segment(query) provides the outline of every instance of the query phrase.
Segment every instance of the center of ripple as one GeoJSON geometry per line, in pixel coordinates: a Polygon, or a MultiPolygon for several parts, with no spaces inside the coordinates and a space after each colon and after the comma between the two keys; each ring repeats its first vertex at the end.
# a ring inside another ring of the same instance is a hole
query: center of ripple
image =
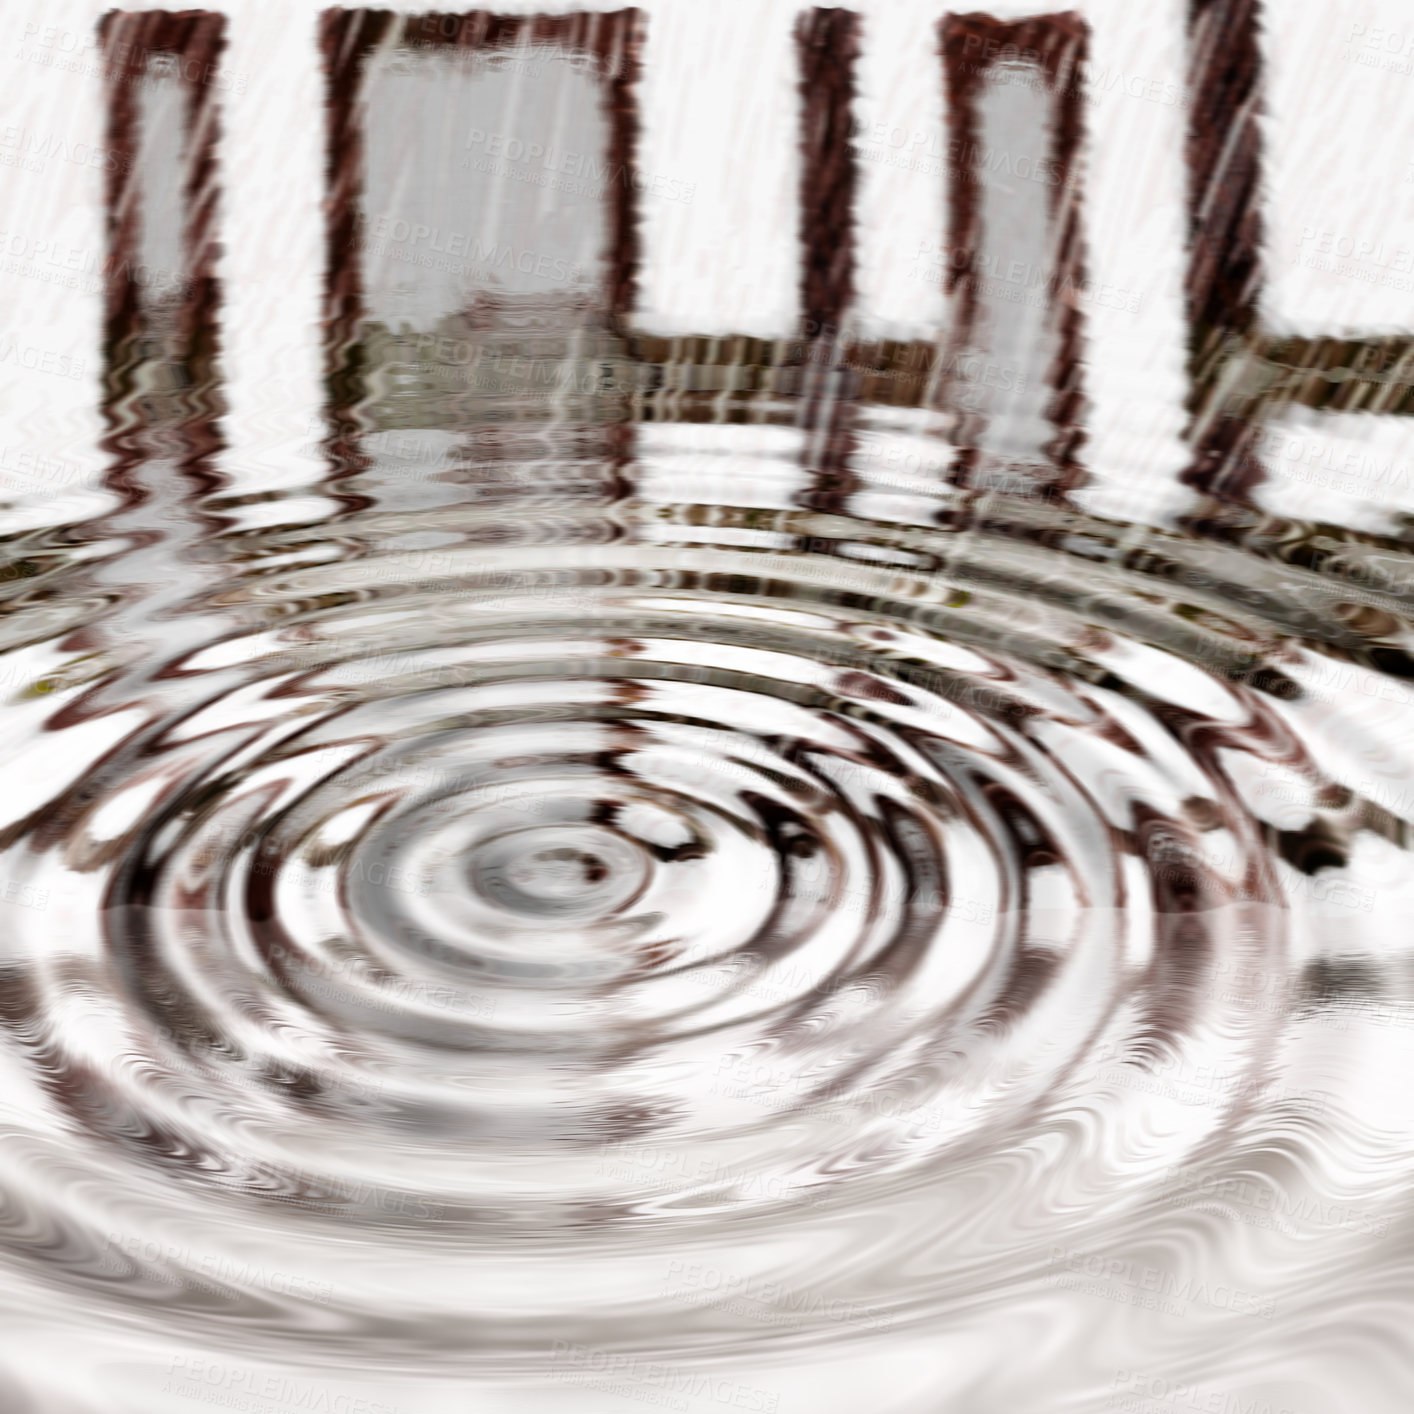
{"type": "Polygon", "coordinates": [[[482,842],[470,864],[471,884],[486,902],[524,916],[581,920],[603,917],[623,907],[642,892],[647,881],[648,861],[640,848],[607,828],[585,824],[520,829],[482,842]]]}

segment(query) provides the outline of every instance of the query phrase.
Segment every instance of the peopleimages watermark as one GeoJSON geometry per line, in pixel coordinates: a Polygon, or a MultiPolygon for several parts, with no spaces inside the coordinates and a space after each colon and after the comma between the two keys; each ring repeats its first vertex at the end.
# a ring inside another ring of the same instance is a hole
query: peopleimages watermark
{"type": "Polygon", "coordinates": [[[1050,1283],[1076,1292],[1173,1315],[1186,1315],[1191,1305],[1269,1320],[1277,1315],[1274,1300],[1223,1282],[1212,1282],[1121,1256],[1113,1256],[1053,1246],[1047,1262],[1050,1283]]]}
{"type": "Polygon", "coordinates": [[[0,133],[0,159],[5,165],[20,166],[30,171],[41,172],[51,158],[73,165],[109,172],[132,169],[133,159],[115,150],[80,141],[72,141],[56,133],[39,133],[23,125],[7,125],[0,133]]]}
{"type": "Polygon", "coordinates": [[[1232,1069],[1215,1064],[1196,1064],[1181,1055],[1147,1060],[1137,1065],[1123,1041],[1102,1041],[1095,1053],[1096,1061],[1109,1066],[1096,1077],[1106,1085],[1170,1099],[1182,1104],[1202,1107],[1233,1104],[1239,1100],[1258,1100],[1269,1105],[1281,1103],[1315,1116],[1326,1113],[1330,1098],[1326,1092],[1276,1089],[1268,1076],[1244,1068],[1232,1069]]]}
{"type": "Polygon", "coordinates": [[[622,57],[617,48],[599,52],[556,43],[502,49],[452,48],[450,42],[458,39],[467,40],[479,34],[483,16],[473,13],[434,13],[423,16],[414,27],[410,20],[404,31],[408,49],[414,52],[434,50],[441,60],[492,71],[521,72],[526,70],[526,54],[534,54],[539,62],[533,73],[538,76],[546,64],[553,62],[585,77],[613,80],[621,74],[622,57]]]}
{"type": "Polygon", "coordinates": [[[661,1296],[709,1308],[724,1314],[745,1316],[762,1325],[798,1323],[820,1320],[878,1330],[892,1324],[893,1317],[842,1298],[831,1298],[814,1291],[790,1288],[785,1282],[769,1280],[758,1275],[729,1272],[712,1264],[674,1259],[669,1262],[661,1296]]]}
{"type": "MultiPolygon", "coordinates": [[[[381,367],[453,390],[491,394],[539,395],[551,400],[576,395],[623,396],[642,389],[651,382],[652,372],[647,365],[633,365],[620,358],[587,357],[568,354],[545,356],[508,352],[475,340],[443,334],[395,334],[374,327],[364,340],[369,367],[381,367]]],[[[458,435],[459,448],[442,452],[449,465],[465,466],[465,445],[503,446],[514,430],[500,426],[466,430],[458,435]]],[[[332,435],[357,438],[375,429],[344,422],[332,435]]],[[[414,460],[425,460],[425,453],[414,453],[414,460]]],[[[401,445],[413,446],[406,438],[401,445]]]]}
{"type": "MultiPolygon", "coordinates": [[[[280,943],[271,944],[268,956],[272,962],[298,971],[304,979],[299,986],[300,995],[347,999],[350,987],[371,988],[374,992],[358,997],[359,1004],[377,1010],[390,1010],[408,1003],[426,1004],[444,1010],[456,1007],[460,1013],[488,1018],[496,1014],[496,998],[465,993],[450,985],[388,974],[363,958],[330,959],[316,954],[288,949],[280,943]]],[[[384,1087],[380,1082],[368,1082],[369,1094],[382,1094],[384,1087]]]]}
{"type": "MultiPolygon", "coordinates": [[[[219,1073],[219,1085],[223,1088],[235,1088],[265,1094],[277,1093],[283,1090],[308,1096],[333,1097],[365,1103],[382,1098],[387,1089],[385,1081],[366,1078],[350,1070],[318,1070],[301,1063],[267,1062],[257,1070],[235,1065],[224,1066],[219,1073]]],[[[152,1029],[153,1038],[175,1049],[186,1050],[191,1038],[168,1026],[160,1025],[152,1029]]]]}
{"type": "MultiPolygon", "coordinates": [[[[423,55],[435,55],[438,65],[485,74],[506,74],[538,79],[546,73],[545,59],[529,60],[525,50],[469,48],[446,43],[456,38],[462,27],[472,16],[444,13],[424,15],[414,30],[409,22],[404,31],[405,42],[390,54],[382,73],[395,77],[416,77],[422,71],[420,61],[423,55]]],[[[596,55],[575,53],[559,56],[576,68],[582,68],[587,60],[592,68],[596,55]]]]}
{"type": "Polygon", "coordinates": [[[1263,1397],[1247,1398],[1229,1391],[1217,1390],[1186,1382],[1122,1369],[1116,1371],[1112,1384],[1112,1392],[1106,1399],[1106,1408],[1117,1409],[1127,1414],[1186,1414],[1257,1414],[1298,1414],[1292,1407],[1276,1404],[1263,1397]]]}
{"type": "Polygon", "coordinates": [[[1305,226],[1298,244],[1302,246],[1313,244],[1316,252],[1363,260],[1403,272],[1414,270],[1414,249],[1404,246],[1390,249],[1382,239],[1360,238],[1326,228],[1305,226]]]}
{"type": "Polygon", "coordinates": [[[1187,1168],[1173,1167],[1166,1173],[1163,1192],[1179,1206],[1218,1205],[1234,1208],[1237,1220],[1248,1226],[1280,1229],[1288,1235],[1315,1229],[1358,1232],[1368,1236],[1383,1236],[1388,1229],[1388,1218],[1363,1209],[1317,1197],[1288,1193],[1270,1182],[1261,1181],[1251,1175],[1229,1175],[1197,1174],[1187,1168]]]}
{"type": "Polygon", "coordinates": [[[596,1175],[653,1191],[674,1192],[698,1188],[731,1186],[739,1197],[755,1200],[788,1201],[797,1206],[810,1207],[825,1202],[825,1192],[807,1192],[792,1185],[784,1173],[764,1171],[738,1162],[725,1162],[664,1144],[604,1141],[598,1150],[601,1162],[596,1175]]]}
{"type": "Polygon", "coordinates": [[[222,1292],[231,1287],[254,1288],[319,1304],[328,1304],[332,1297],[333,1284],[264,1268],[259,1264],[218,1255],[194,1253],[188,1246],[146,1239],[139,1236],[109,1233],[108,1248],[143,1263],[171,1265],[167,1278],[173,1283],[212,1292],[222,1292]]]}
{"type": "Polygon", "coordinates": [[[40,346],[20,341],[10,334],[0,334],[0,365],[8,364],[26,371],[40,372],[66,378],[79,379],[84,376],[86,366],[85,359],[40,346]]]}
{"type": "Polygon", "coordinates": [[[96,253],[58,240],[33,237],[21,231],[0,230],[0,254],[6,273],[91,293],[99,291],[109,281],[127,281],[157,297],[182,298],[191,292],[191,283],[181,271],[96,253]]]}
{"type": "MultiPolygon", "coordinates": [[[[304,450],[322,450],[322,443],[329,438],[346,439],[369,438],[372,455],[382,458],[416,461],[434,467],[492,467],[504,475],[523,469],[516,463],[502,460],[474,461],[474,447],[503,448],[508,432],[497,428],[467,428],[458,432],[454,441],[448,443],[439,438],[433,441],[411,430],[386,431],[351,421],[329,421],[318,417],[307,424],[303,435],[317,440],[304,450]]],[[[408,339],[395,336],[381,340],[380,352],[392,348],[462,364],[485,362],[517,366],[545,362],[525,355],[505,356],[470,341],[427,334],[408,339]]],[[[543,472],[537,472],[537,479],[543,479],[543,472]]]]}
{"type": "MultiPolygon", "coordinates": [[[[1176,843],[1166,842],[1146,856],[1150,880],[1171,885],[1186,894],[1202,880],[1211,886],[1213,902],[1226,901],[1228,890],[1234,887],[1246,868],[1246,859],[1239,854],[1208,855],[1176,843]]],[[[1311,875],[1294,870],[1282,874],[1279,882],[1283,893],[1290,901],[1368,913],[1373,911],[1377,900],[1376,892],[1334,869],[1324,868],[1311,875]]],[[[1306,810],[1314,807],[1314,793],[1309,786],[1281,783],[1271,787],[1259,776],[1251,798],[1264,806],[1287,803],[1306,810]]],[[[1235,1001],[1240,990],[1239,979],[1232,979],[1222,1000],[1235,1001]]]]}
{"type": "Polygon", "coordinates": [[[787,363],[816,363],[830,368],[854,371],[876,378],[895,379],[948,379],[954,384],[972,384],[977,389],[992,388],[1008,391],[1023,391],[1028,385],[1024,370],[1016,364],[988,359],[978,354],[965,351],[950,353],[945,359],[937,360],[934,347],[916,343],[904,350],[901,358],[887,367],[880,367],[870,352],[842,352],[840,346],[843,331],[833,324],[804,320],[798,337],[786,341],[787,363]]]}
{"type": "Polygon", "coordinates": [[[1408,75],[1414,72],[1414,29],[1402,30],[1352,23],[1345,39],[1345,59],[1360,66],[1408,75]]]}
{"type": "MultiPolygon", "coordinates": [[[[514,610],[532,602],[564,600],[584,602],[583,586],[550,582],[497,585],[468,564],[466,554],[453,559],[433,553],[421,560],[415,552],[406,552],[393,565],[371,561],[365,581],[426,582],[438,579],[475,599],[480,612],[502,607],[514,610]]],[[[398,680],[404,691],[421,691],[477,685],[487,679],[487,665],[474,662],[428,662],[425,654],[413,650],[403,654],[383,654],[360,659],[346,659],[319,671],[320,686],[359,688],[398,680]]],[[[444,783],[458,789],[468,788],[475,780],[464,773],[444,772],[444,783]]]]}
{"type": "Polygon", "coordinates": [[[1104,282],[1075,277],[1071,272],[1057,274],[1052,265],[1014,260],[1005,262],[997,255],[967,247],[949,246],[928,238],[920,241],[910,277],[939,285],[950,271],[958,276],[970,287],[991,298],[1038,307],[1071,299],[1090,308],[1137,312],[1141,306],[1142,293],[1104,282]]]}
{"type": "Polygon", "coordinates": [[[885,146],[880,147],[870,131],[856,126],[851,134],[851,155],[856,159],[931,175],[959,175],[965,171],[984,170],[991,174],[1058,188],[1064,183],[1063,169],[1057,161],[1003,148],[989,147],[957,137],[948,138],[939,151],[942,131],[917,130],[909,136],[908,147],[897,151],[891,141],[885,146]]]}
{"type": "Polygon", "coordinates": [[[1114,66],[1097,67],[1087,60],[1080,60],[1071,65],[1063,83],[1054,85],[1043,67],[1043,55],[1039,50],[971,32],[963,38],[964,70],[981,75],[998,84],[1019,84],[1047,92],[1079,92],[1092,99],[1117,94],[1133,97],[1165,106],[1189,106],[1193,100],[1190,90],[1171,80],[1132,74],[1114,66]]]}
{"type": "Polygon", "coordinates": [[[173,1355],[170,1359],[162,1392],[215,1405],[240,1410],[247,1414],[282,1414],[289,1409],[304,1414],[405,1414],[399,1407],[360,1395],[335,1392],[296,1378],[275,1374],[261,1375],[254,1370],[200,1357],[173,1355]]]}
{"type": "Polygon", "coordinates": [[[366,253],[381,255],[401,262],[462,274],[489,277],[500,271],[514,271],[557,284],[584,284],[584,267],[552,254],[515,247],[511,242],[485,242],[465,232],[453,231],[383,213],[372,216],[364,236],[355,238],[355,247],[366,253]]]}
{"type": "MultiPolygon", "coordinates": [[[[681,977],[685,984],[737,998],[756,998],[769,1002],[791,1001],[825,1003],[831,999],[868,991],[872,984],[869,973],[821,972],[798,963],[767,963],[759,959],[695,968],[681,977]]],[[[950,904],[949,918],[956,917],[967,923],[989,925],[993,917],[992,904],[962,899],[950,904]]],[[[865,1098],[854,1098],[875,1112],[903,1118],[915,1111],[907,1104],[874,1090],[865,1098]]],[[[747,1078],[738,1074],[737,1083],[747,1078]]],[[[818,1098],[829,1099],[828,1092],[818,1098]]]]}
{"type": "Polygon", "coordinates": [[[527,141],[513,135],[474,127],[468,133],[464,150],[478,154],[464,158],[462,166],[493,175],[502,175],[550,189],[596,197],[616,185],[666,200],[689,204],[694,199],[696,183],[605,160],[602,156],[571,151],[541,142],[527,141]]]}
{"type": "Polygon", "coordinates": [[[1384,240],[1365,237],[1360,238],[1328,229],[1306,226],[1290,262],[1301,267],[1321,270],[1364,283],[1401,290],[1414,289],[1414,248],[1406,246],[1390,247],[1384,240]]]}
{"type": "MultiPolygon", "coordinates": [[[[415,754],[399,757],[376,755],[351,765],[339,778],[348,787],[385,786],[395,790],[417,791],[436,796],[459,794],[480,809],[490,808],[539,817],[553,810],[553,802],[523,783],[477,772],[465,765],[446,765],[436,756],[415,754]]],[[[346,668],[351,664],[373,664],[377,676],[384,675],[384,664],[396,661],[393,655],[362,659],[346,660],[335,668],[346,668]]],[[[481,588],[474,583],[467,588],[481,588]]]]}
{"type": "Polygon", "coordinates": [[[644,1359],[631,1353],[555,1339],[550,1354],[555,1370],[550,1377],[559,1382],[578,1384],[601,1393],[614,1394],[658,1407],[685,1410],[691,1406],[681,1396],[703,1399],[756,1414],[775,1414],[779,1407],[779,1393],[751,1386],[725,1377],[644,1359]]]}
{"type": "Polygon", "coordinates": [[[940,1133],[950,1117],[937,1102],[861,1084],[856,1080],[841,1081],[814,1074],[806,1074],[729,1053],[722,1055],[711,1079],[711,1093],[773,1111],[785,1110],[821,1122],[855,1128],[867,1119],[880,1119],[905,1126],[917,1133],[940,1133]]]}
{"type": "Polygon", "coordinates": [[[429,1202],[426,1196],[407,1190],[371,1183],[332,1178],[328,1174],[305,1170],[269,1166],[263,1170],[271,1186],[265,1190],[266,1196],[292,1206],[337,1212],[353,1208],[371,1208],[383,1213],[396,1214],[416,1220],[437,1221],[445,1211],[442,1205],[429,1202]]]}
{"type": "MultiPolygon", "coordinates": [[[[281,873],[290,862],[290,850],[286,844],[254,828],[242,830],[220,825],[202,835],[201,842],[211,848],[225,853],[246,855],[248,874],[257,877],[272,877],[281,873]]],[[[350,868],[340,870],[324,869],[316,877],[312,886],[319,892],[336,892],[348,881],[357,881],[407,894],[425,896],[434,890],[432,881],[395,866],[387,866],[379,862],[367,863],[360,859],[350,868]]]]}
{"type": "Polygon", "coordinates": [[[221,91],[244,93],[248,85],[248,75],[226,71],[212,64],[165,50],[152,50],[122,41],[104,48],[96,27],[79,31],[28,21],[15,57],[42,67],[114,81],[125,81],[136,86],[158,83],[175,78],[194,85],[213,87],[221,91]]]}
{"type": "MultiPolygon", "coordinates": [[[[1305,810],[1314,809],[1319,787],[1296,776],[1280,762],[1264,762],[1257,779],[1256,796],[1263,801],[1291,803],[1305,810]]],[[[1362,775],[1340,783],[1337,789],[1350,792],[1394,815],[1414,821],[1414,789],[1400,787],[1403,783],[1362,775]]]]}
{"type": "MultiPolygon", "coordinates": [[[[1411,495],[1410,465],[1391,457],[1376,456],[1342,441],[1301,435],[1274,424],[1266,424],[1253,438],[1252,449],[1263,458],[1268,472],[1289,480],[1323,489],[1380,500],[1403,501],[1411,495]]],[[[1358,365],[1353,371],[1364,373],[1358,365]]]]}
{"type": "Polygon", "coordinates": [[[0,901],[26,908],[31,908],[42,911],[47,908],[50,897],[50,890],[38,888],[30,883],[10,879],[0,881],[0,901]]]}
{"type": "Polygon", "coordinates": [[[1330,1023],[1330,1029],[1339,1032],[1361,1031],[1373,1026],[1382,1026],[1403,1029],[1414,1028],[1414,1003],[1400,999],[1357,997],[1337,999],[1326,1003],[1321,1013],[1322,1017],[1330,1023]]]}

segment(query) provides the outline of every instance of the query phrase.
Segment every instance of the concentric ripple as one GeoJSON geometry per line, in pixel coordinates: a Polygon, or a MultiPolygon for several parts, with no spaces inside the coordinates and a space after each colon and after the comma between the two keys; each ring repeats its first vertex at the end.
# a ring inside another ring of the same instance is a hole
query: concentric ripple
{"type": "Polygon", "coordinates": [[[5,1049],[24,1118],[6,1167],[26,1201],[5,1216],[5,1240],[36,1286],[117,1311],[153,1310],[211,1342],[238,1328],[270,1350],[359,1339],[376,1360],[533,1371],[555,1342],[704,1352],[902,1330],[1005,1291],[1048,1290],[1087,1255],[1172,1222],[1175,1174],[1254,1170],[1352,1197],[1341,1097],[1303,1071],[1296,1039],[1372,996],[1403,1004],[1387,943],[1407,848],[1408,605],[1296,552],[1312,528],[1258,520],[1222,541],[1108,523],[1057,505],[863,477],[836,509],[810,509],[788,458],[759,454],[747,482],[724,463],[700,501],[658,499],[651,455],[629,488],[570,456],[508,495],[476,495],[475,449],[410,494],[364,473],[369,502],[321,528],[205,498],[179,504],[156,542],[132,535],[152,512],[141,500],[83,531],[10,542],[9,662],[2,822],[16,901],[5,947],[5,1049]],[[729,1274],[746,1312],[680,1278],[707,1253],[729,1274]]]}

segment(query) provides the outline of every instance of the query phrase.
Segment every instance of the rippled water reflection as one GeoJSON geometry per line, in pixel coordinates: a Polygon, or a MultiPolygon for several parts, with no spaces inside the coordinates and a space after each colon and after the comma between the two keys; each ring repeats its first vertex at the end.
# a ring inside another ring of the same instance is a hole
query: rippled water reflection
{"type": "Polygon", "coordinates": [[[1230,543],[1098,521],[1060,506],[859,471],[829,511],[781,428],[644,425],[628,466],[575,452],[586,431],[569,420],[483,442],[450,436],[418,457],[379,458],[337,483],[352,508],[318,526],[286,524],[278,496],[249,507],[155,457],[136,467],[120,511],[8,542],[4,1016],[11,1113],[9,1250],[34,1297],[130,1326],[159,1320],[177,1348],[367,1362],[370,1368],[561,1379],[586,1409],[620,1398],[584,1349],[688,1359],[915,1338],[972,1311],[1179,1310],[1195,1329],[1295,1318],[1313,1300],[1309,1251],[1379,1265],[1404,1179],[1363,1076],[1404,1058],[1409,977],[1400,959],[1409,831],[1407,598],[1351,588],[1338,560],[1302,567],[1303,527],[1253,518],[1230,543]]]}

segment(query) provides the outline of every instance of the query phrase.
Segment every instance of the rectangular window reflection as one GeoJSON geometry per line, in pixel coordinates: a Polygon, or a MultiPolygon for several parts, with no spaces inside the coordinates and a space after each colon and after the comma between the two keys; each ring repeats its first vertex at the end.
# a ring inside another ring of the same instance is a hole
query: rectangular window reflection
{"type": "Polygon", "coordinates": [[[323,22],[331,123],[330,346],[334,418],[369,429],[455,427],[486,418],[534,417],[564,391],[561,416],[597,395],[602,361],[621,359],[636,258],[631,150],[635,123],[628,89],[637,70],[638,13],[498,17],[486,14],[398,16],[382,11],[330,11],[323,22]]]}
{"type": "Polygon", "coordinates": [[[219,445],[218,418],[223,409],[219,382],[217,322],[218,87],[214,82],[225,44],[225,17],[209,12],[111,12],[104,16],[97,28],[107,89],[108,136],[112,159],[106,170],[107,253],[105,271],[104,403],[120,480],[129,459],[140,459],[142,445],[200,472],[219,445]]]}
{"type": "Polygon", "coordinates": [[[1079,483],[1081,336],[1079,300],[1084,284],[1080,234],[1078,164],[1087,29],[1078,15],[1067,13],[1008,23],[977,15],[948,16],[941,27],[951,133],[949,230],[940,270],[951,308],[953,333],[943,358],[940,388],[943,404],[955,417],[959,472],[965,484],[1030,494],[1043,489],[1070,490],[1079,483]]]}

